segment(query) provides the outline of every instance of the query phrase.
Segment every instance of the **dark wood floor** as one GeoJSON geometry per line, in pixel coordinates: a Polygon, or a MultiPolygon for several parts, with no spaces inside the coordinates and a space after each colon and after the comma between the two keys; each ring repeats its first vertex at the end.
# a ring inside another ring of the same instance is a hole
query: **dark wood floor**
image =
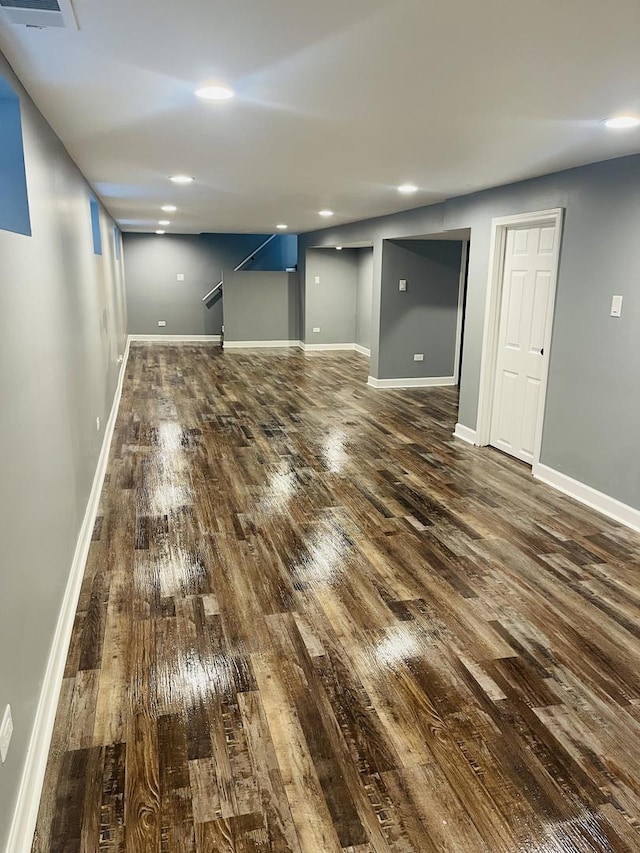
{"type": "Polygon", "coordinates": [[[445,851],[460,853],[578,853],[640,850],[640,538],[532,480],[527,468],[493,450],[476,450],[451,438],[457,403],[455,390],[374,391],[366,387],[366,362],[358,355],[242,352],[190,346],[134,345],[64,680],[34,851],[286,853],[445,851]]]}

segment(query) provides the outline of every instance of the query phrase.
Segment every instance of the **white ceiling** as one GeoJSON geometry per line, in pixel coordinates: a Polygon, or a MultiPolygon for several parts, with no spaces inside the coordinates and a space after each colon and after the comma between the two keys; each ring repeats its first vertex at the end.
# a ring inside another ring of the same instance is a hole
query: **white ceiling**
{"type": "Polygon", "coordinates": [[[300,232],[328,225],[316,213],[327,206],[336,212],[332,225],[396,211],[579,164],[640,151],[640,130],[609,132],[600,120],[616,112],[640,111],[640,0],[368,0],[73,0],[80,30],[37,30],[0,25],[0,47],[77,163],[125,230],[146,231],[157,227],[161,203],[178,204],[169,231],[271,232],[279,221],[300,232]],[[213,103],[196,100],[192,90],[209,81],[225,81],[238,92],[234,101],[213,103]],[[180,171],[197,177],[189,187],[175,187],[166,178],[180,171]],[[419,184],[420,192],[410,197],[399,196],[394,187],[405,180],[419,184]]]}

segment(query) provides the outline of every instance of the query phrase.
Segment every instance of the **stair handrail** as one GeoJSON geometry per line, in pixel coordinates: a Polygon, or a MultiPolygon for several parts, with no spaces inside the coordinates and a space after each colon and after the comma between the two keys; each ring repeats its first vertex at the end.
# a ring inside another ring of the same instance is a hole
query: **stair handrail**
{"type": "MultiPolygon", "coordinates": [[[[236,266],[233,271],[239,271],[250,261],[254,259],[256,255],[274,239],[279,235],[273,234],[266,240],[255,250],[236,266]]],[[[219,281],[202,299],[203,302],[208,302],[212,297],[223,285],[223,280],[219,281]]]]}

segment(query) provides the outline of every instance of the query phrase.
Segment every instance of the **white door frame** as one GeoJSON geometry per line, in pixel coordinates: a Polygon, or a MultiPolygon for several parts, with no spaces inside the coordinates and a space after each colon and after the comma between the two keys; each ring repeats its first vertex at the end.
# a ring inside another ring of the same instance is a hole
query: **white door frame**
{"type": "Polygon", "coordinates": [[[554,244],[552,272],[546,322],[544,349],[545,355],[541,383],[541,391],[535,437],[533,467],[539,464],[544,416],[553,320],[564,211],[561,207],[547,210],[501,217],[492,219],[488,282],[487,287],[480,375],[478,413],[475,444],[482,446],[490,444],[490,437],[498,346],[498,342],[507,232],[510,227],[533,227],[551,223],[556,229],[556,239],[554,244]]]}

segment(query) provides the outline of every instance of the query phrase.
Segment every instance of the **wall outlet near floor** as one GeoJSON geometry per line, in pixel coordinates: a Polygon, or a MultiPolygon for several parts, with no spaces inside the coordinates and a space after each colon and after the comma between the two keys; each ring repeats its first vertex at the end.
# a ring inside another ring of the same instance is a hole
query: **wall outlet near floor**
{"type": "Polygon", "coordinates": [[[403,292],[407,290],[407,281],[408,280],[402,279],[400,280],[399,281],[399,291],[403,292]]]}
{"type": "Polygon", "coordinates": [[[166,327],[166,321],[162,320],[159,320],[158,323],[158,327],[166,327]]]}
{"type": "Polygon", "coordinates": [[[416,362],[420,362],[424,361],[424,354],[420,353],[416,353],[415,355],[414,353],[413,360],[416,362]]]}
{"type": "Polygon", "coordinates": [[[11,739],[13,732],[13,725],[10,705],[7,704],[0,727],[0,760],[4,765],[5,762],[11,739]]]}
{"type": "Polygon", "coordinates": [[[99,432],[101,424],[100,417],[96,417],[96,431],[99,432]]]}
{"type": "Polygon", "coordinates": [[[313,327],[313,333],[318,333],[322,330],[321,329],[320,327],[313,327]]]}
{"type": "Polygon", "coordinates": [[[185,274],[179,273],[177,275],[177,281],[185,281],[185,274]]]}
{"type": "Polygon", "coordinates": [[[123,362],[123,356],[121,353],[117,358],[117,362],[118,364],[122,364],[123,362]]]}

